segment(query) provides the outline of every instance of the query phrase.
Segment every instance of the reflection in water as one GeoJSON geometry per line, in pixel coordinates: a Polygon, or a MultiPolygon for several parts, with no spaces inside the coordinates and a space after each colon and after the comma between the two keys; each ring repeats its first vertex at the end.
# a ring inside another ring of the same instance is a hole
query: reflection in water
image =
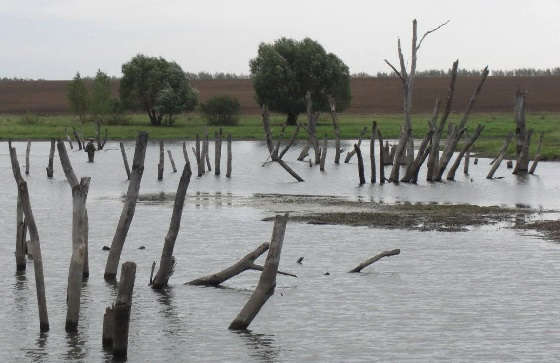
{"type": "Polygon", "coordinates": [[[250,356],[259,360],[263,362],[273,362],[278,361],[280,351],[280,347],[276,346],[273,335],[260,334],[254,333],[250,330],[244,330],[242,331],[234,331],[244,342],[251,350],[249,353],[250,356]]]}
{"type": "Polygon", "coordinates": [[[27,279],[25,271],[16,271],[15,276],[16,280],[13,286],[14,294],[14,304],[18,312],[25,312],[28,299],[28,288],[27,279]]]}
{"type": "Polygon", "coordinates": [[[25,355],[28,358],[33,362],[43,362],[47,360],[48,356],[47,349],[46,350],[47,344],[48,332],[40,333],[39,337],[35,341],[36,348],[32,349],[26,350],[25,355]]]}
{"type": "Polygon", "coordinates": [[[174,302],[174,298],[175,294],[173,290],[169,288],[158,291],[157,290],[153,290],[157,297],[155,298],[161,307],[160,312],[163,317],[167,320],[166,327],[164,330],[165,334],[172,336],[181,336],[184,330],[183,325],[183,321],[178,313],[174,302]]]}
{"type": "Polygon", "coordinates": [[[64,355],[64,359],[67,360],[74,361],[79,360],[83,360],[87,355],[87,349],[84,349],[86,341],[81,335],[79,331],[78,332],[69,334],[66,335],[66,343],[68,347],[68,351],[64,355]]]}

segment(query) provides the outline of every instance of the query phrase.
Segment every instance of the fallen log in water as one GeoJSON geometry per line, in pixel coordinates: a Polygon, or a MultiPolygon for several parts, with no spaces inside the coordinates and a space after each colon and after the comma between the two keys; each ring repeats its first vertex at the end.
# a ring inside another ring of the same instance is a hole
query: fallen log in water
{"type": "Polygon", "coordinates": [[[513,137],[513,133],[510,132],[506,138],[504,142],[504,144],[500,150],[493,164],[491,169],[486,178],[488,179],[492,179],[493,178],[494,174],[500,165],[511,142],[513,137]]]}
{"type": "Polygon", "coordinates": [[[529,173],[530,174],[534,174],[534,173],[539,161],[540,161],[542,157],[541,154],[542,145],[544,134],[544,132],[541,132],[539,137],[539,141],[538,144],[535,158],[530,168],[529,173]]]}
{"type": "Polygon", "coordinates": [[[125,170],[127,175],[127,179],[130,180],[130,176],[131,174],[128,161],[126,152],[124,146],[124,145],[121,141],[120,143],[120,148],[123,160],[125,170]]]}
{"type": "Polygon", "coordinates": [[[136,142],[130,181],[128,187],[126,198],[111,246],[105,269],[104,278],[107,281],[115,281],[120,257],[124,243],[134,215],[137,199],[144,168],[144,163],[148,137],[147,132],[139,132],[136,142]]]}
{"type": "Polygon", "coordinates": [[[251,296],[240,312],[230,325],[228,329],[237,330],[243,330],[247,328],[265,303],[274,293],[276,285],[276,278],[285,232],[286,226],[288,219],[288,214],[282,215],[277,215],[275,221],[269,250],[263,270],[256,288],[251,296]]]}
{"type": "Polygon", "coordinates": [[[359,272],[366,267],[372,264],[380,259],[384,257],[392,256],[400,254],[400,249],[395,249],[393,250],[385,251],[361,263],[353,269],[348,272],[353,273],[357,273],[359,272]]]}

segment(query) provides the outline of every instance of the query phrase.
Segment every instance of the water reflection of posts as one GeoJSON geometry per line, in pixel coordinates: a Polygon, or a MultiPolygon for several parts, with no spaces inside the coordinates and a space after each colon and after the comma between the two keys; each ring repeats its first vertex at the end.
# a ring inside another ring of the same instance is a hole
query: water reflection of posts
{"type": "Polygon", "coordinates": [[[265,362],[273,362],[277,360],[279,353],[280,349],[274,346],[274,340],[272,335],[257,334],[253,333],[249,330],[245,330],[243,331],[238,331],[237,334],[242,337],[247,346],[256,351],[256,352],[250,355],[265,362]]]}
{"type": "Polygon", "coordinates": [[[243,330],[247,328],[265,303],[274,293],[276,285],[276,278],[285,232],[286,226],[288,219],[288,214],[276,216],[269,251],[257,286],[250,298],[237,316],[230,325],[228,329],[237,330],[243,330]]]}

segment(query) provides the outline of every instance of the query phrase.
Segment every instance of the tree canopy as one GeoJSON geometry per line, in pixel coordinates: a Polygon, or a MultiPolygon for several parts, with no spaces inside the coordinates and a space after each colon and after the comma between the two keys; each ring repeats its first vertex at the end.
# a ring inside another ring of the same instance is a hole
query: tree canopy
{"type": "Polygon", "coordinates": [[[112,110],[113,101],[111,97],[111,82],[109,76],[105,73],[100,70],[98,70],[94,79],[91,92],[90,109],[93,116],[99,118],[103,121],[110,114],[112,110]]]}
{"type": "Polygon", "coordinates": [[[315,111],[329,111],[328,96],[333,96],[337,104],[337,110],[343,110],[349,106],[351,98],[349,69],[336,55],[326,52],[318,42],[308,38],[298,41],[292,39],[282,38],[271,44],[261,43],[258,49],[258,56],[250,61],[250,68],[258,104],[266,104],[270,110],[288,114],[288,124],[294,124],[297,119],[297,115],[305,111],[305,93],[310,90],[315,111]]]}
{"type": "Polygon", "coordinates": [[[120,83],[120,95],[123,105],[131,109],[143,109],[148,115],[152,125],[160,125],[165,124],[170,125],[173,121],[173,116],[181,112],[193,111],[198,101],[198,92],[192,88],[185,73],[177,63],[167,61],[163,58],[149,57],[139,54],[127,63],[123,64],[122,69],[123,77],[120,83]]]}
{"type": "Polygon", "coordinates": [[[71,109],[75,113],[79,116],[81,122],[84,122],[88,110],[89,104],[89,93],[84,81],[79,72],[78,72],[68,86],[68,90],[67,97],[69,101],[71,109]]]}

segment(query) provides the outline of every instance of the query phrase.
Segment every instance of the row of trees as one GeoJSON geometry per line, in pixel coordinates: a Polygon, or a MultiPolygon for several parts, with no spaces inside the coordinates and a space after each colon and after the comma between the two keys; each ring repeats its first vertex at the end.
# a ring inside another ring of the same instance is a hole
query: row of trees
{"type": "MultiPolygon", "coordinates": [[[[560,67],[553,68],[540,69],[530,68],[522,68],[510,70],[491,70],[491,76],[498,77],[535,77],[560,76],[560,67]]],[[[430,70],[416,71],[416,76],[420,78],[447,77],[451,77],[451,69],[446,70],[428,69],[430,70]]],[[[393,72],[388,73],[386,72],[378,72],[375,76],[362,72],[358,73],[352,74],[352,78],[398,78],[397,74],[393,72]]],[[[457,69],[457,75],[463,77],[479,77],[483,74],[481,70],[457,69]]]]}
{"type": "Polygon", "coordinates": [[[119,100],[112,96],[111,83],[111,78],[99,69],[94,79],[85,81],[78,72],[69,85],[68,92],[68,98],[72,111],[77,114],[82,122],[85,120],[88,114],[102,121],[106,121],[109,116],[121,112],[121,106],[119,100]],[[92,86],[89,88],[87,83],[92,86]]]}

